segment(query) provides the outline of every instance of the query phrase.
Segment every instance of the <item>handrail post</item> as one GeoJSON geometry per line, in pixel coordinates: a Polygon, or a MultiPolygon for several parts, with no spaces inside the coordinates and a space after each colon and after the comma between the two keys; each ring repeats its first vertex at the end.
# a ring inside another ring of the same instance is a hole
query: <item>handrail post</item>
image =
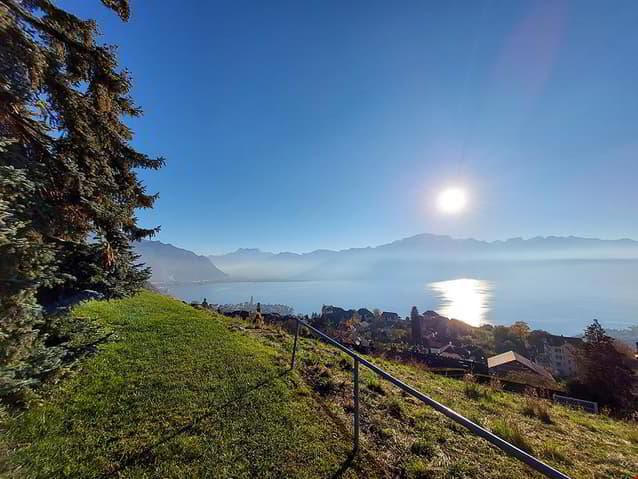
{"type": "Polygon", "coordinates": [[[359,391],[359,359],[355,357],[354,359],[353,378],[353,398],[354,406],[353,429],[353,452],[357,452],[359,448],[359,430],[360,426],[359,391]]]}
{"type": "Polygon", "coordinates": [[[291,365],[290,369],[293,370],[295,366],[297,348],[298,340],[300,329],[300,321],[297,317],[296,322],[296,329],[295,333],[293,349],[292,354],[291,365]]]}

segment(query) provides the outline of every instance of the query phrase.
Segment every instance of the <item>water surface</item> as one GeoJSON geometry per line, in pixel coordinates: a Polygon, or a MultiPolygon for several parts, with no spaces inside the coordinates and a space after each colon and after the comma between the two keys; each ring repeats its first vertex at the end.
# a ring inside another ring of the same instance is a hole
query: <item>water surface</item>
{"type": "Polygon", "coordinates": [[[434,310],[445,316],[457,318],[473,325],[486,323],[509,324],[519,320],[528,322],[533,328],[541,328],[559,334],[579,334],[593,318],[598,318],[605,327],[618,328],[638,324],[638,261],[578,261],[572,262],[560,262],[459,266],[444,272],[431,271],[421,277],[402,278],[397,275],[388,275],[387,279],[283,282],[250,282],[176,285],[168,286],[169,293],[188,301],[200,301],[205,297],[210,303],[236,303],[246,301],[253,295],[255,301],[286,304],[293,307],[296,312],[306,314],[319,311],[324,303],[347,308],[377,308],[407,316],[413,304],[421,310],[434,310]]]}
{"type": "Polygon", "coordinates": [[[479,326],[484,323],[488,322],[490,308],[491,290],[491,286],[490,282],[483,280],[467,278],[461,278],[452,280],[433,282],[428,285],[435,293],[439,299],[439,306],[435,308],[440,314],[446,317],[459,319],[473,326],[479,326]]]}

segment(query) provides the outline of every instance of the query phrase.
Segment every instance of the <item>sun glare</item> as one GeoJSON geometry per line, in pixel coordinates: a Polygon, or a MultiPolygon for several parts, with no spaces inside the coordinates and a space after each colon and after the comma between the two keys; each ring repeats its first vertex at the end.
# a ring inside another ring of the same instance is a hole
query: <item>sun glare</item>
{"type": "Polygon", "coordinates": [[[488,281],[465,278],[461,279],[430,283],[429,287],[438,294],[441,300],[441,307],[437,311],[441,314],[447,317],[460,320],[473,326],[478,327],[486,321],[491,299],[491,285],[488,281]]]}
{"type": "Polygon", "coordinates": [[[467,203],[467,197],[465,192],[463,189],[456,187],[452,187],[444,190],[439,193],[437,199],[437,209],[443,213],[450,214],[455,214],[461,212],[465,207],[467,203]]]}

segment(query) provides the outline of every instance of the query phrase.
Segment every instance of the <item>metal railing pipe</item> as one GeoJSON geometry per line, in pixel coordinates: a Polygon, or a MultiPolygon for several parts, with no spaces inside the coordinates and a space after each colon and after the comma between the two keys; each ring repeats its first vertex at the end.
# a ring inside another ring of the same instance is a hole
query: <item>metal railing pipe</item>
{"type": "MultiPolygon", "coordinates": [[[[298,318],[296,323],[302,325],[329,343],[353,358],[355,363],[356,379],[355,383],[356,397],[355,412],[356,416],[355,423],[356,444],[358,445],[358,423],[359,419],[358,398],[358,369],[359,363],[366,367],[407,393],[423,402],[444,415],[465,427],[511,456],[526,464],[533,469],[552,479],[571,479],[570,477],[545,463],[528,453],[508,442],[486,429],[470,420],[448,407],[433,399],[388,373],[351,350],[305,321],[298,318]]],[[[296,339],[294,353],[296,352],[296,339]]]]}
{"type": "Polygon", "coordinates": [[[291,371],[293,368],[294,370],[296,357],[298,340],[300,329],[300,323],[301,322],[297,321],[296,326],[294,341],[292,356],[291,363],[291,371]]]}
{"type": "Polygon", "coordinates": [[[353,401],[354,405],[353,422],[353,450],[356,451],[359,449],[360,415],[359,408],[360,408],[359,393],[359,362],[358,358],[354,358],[353,377],[353,401]]]}

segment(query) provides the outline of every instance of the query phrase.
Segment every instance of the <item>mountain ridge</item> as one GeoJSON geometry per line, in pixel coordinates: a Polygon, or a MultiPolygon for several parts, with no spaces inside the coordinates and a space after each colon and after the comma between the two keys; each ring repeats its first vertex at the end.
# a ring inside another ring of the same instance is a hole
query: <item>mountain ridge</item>
{"type": "Polygon", "coordinates": [[[609,240],[572,236],[538,236],[527,239],[516,237],[503,240],[488,241],[471,238],[454,238],[450,236],[423,233],[373,247],[364,247],[335,250],[320,249],[303,253],[280,252],[274,253],[255,248],[241,248],[231,253],[207,256],[211,261],[235,279],[248,280],[356,279],[400,271],[407,273],[433,263],[445,263],[496,261],[618,259],[638,259],[638,241],[626,238],[609,240]]]}
{"type": "Polygon", "coordinates": [[[165,243],[158,241],[144,240],[134,244],[134,251],[139,255],[142,262],[151,268],[151,282],[156,283],[222,281],[228,278],[228,275],[215,266],[206,256],[198,255],[191,251],[177,247],[169,243],[165,243]]]}
{"type": "Polygon", "coordinates": [[[333,249],[321,248],[314,250],[299,253],[287,251],[276,252],[266,251],[256,247],[247,248],[243,247],[226,253],[205,255],[210,258],[215,258],[232,255],[237,255],[245,253],[268,255],[274,256],[281,255],[305,256],[320,253],[340,253],[344,252],[368,250],[387,247],[397,244],[423,238],[443,239],[458,242],[463,242],[487,245],[496,245],[543,241],[568,240],[584,242],[596,242],[622,244],[626,244],[638,247],[638,241],[631,238],[624,238],[606,239],[571,235],[565,236],[552,235],[544,236],[535,236],[527,238],[518,236],[504,239],[488,240],[483,240],[470,237],[464,238],[454,237],[450,235],[443,235],[428,233],[422,233],[374,246],[369,246],[353,247],[341,249],[333,249]]]}

